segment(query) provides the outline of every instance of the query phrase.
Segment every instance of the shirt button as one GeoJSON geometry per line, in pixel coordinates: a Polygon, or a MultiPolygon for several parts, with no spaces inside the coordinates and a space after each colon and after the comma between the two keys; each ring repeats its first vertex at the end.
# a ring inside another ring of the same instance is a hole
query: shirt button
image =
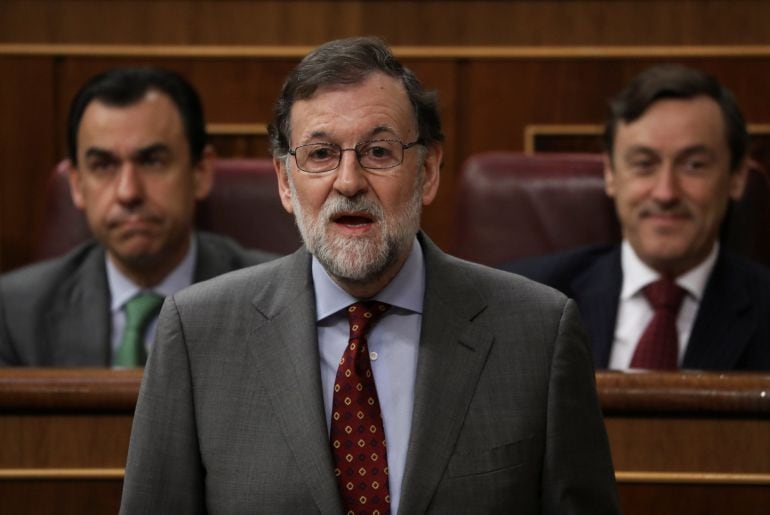
{"type": "Polygon", "coordinates": [[[371,351],[370,354],[370,360],[373,361],[377,359],[378,357],[378,356],[377,352],[371,351]]]}

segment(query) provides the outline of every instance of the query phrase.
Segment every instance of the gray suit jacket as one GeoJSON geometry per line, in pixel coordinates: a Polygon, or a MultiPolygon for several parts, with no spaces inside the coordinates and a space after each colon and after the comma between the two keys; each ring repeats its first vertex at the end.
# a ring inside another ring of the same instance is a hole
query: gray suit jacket
{"type": "MultiPolygon", "coordinates": [[[[105,268],[105,251],[98,242],[92,241],[84,244],[62,257],[31,265],[0,277],[0,366],[109,366],[111,362],[110,336],[111,332],[110,297],[105,268]]],[[[209,233],[199,232],[195,274],[195,281],[205,280],[230,271],[263,262],[276,256],[258,251],[246,251],[229,238],[209,233]]]]}
{"type": "MultiPolygon", "coordinates": [[[[438,513],[598,514],[619,513],[606,434],[596,396],[590,352],[574,304],[558,292],[525,279],[447,256],[421,235],[426,263],[426,288],[411,432],[399,514],[438,513]]],[[[159,322],[156,345],[146,368],[133,425],[121,510],[121,514],[341,513],[323,406],[309,253],[302,248],[293,255],[196,285],[166,300],[159,322]]]]}

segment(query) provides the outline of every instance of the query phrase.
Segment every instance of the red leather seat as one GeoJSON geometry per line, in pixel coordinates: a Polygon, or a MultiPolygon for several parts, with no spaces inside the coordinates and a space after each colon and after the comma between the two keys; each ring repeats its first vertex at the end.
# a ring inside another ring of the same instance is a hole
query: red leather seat
{"type": "MultiPolygon", "coordinates": [[[[230,236],[245,247],[259,249],[281,254],[289,253],[299,247],[301,240],[293,219],[283,208],[280,202],[272,161],[268,159],[219,159],[215,161],[215,181],[211,194],[197,205],[196,222],[198,228],[230,236]]],[[[44,259],[60,255],[89,238],[91,234],[83,213],[74,206],[71,200],[67,175],[68,162],[64,160],[55,167],[48,184],[46,207],[34,259],[44,259]]]]}
{"type": "Polygon", "coordinates": [[[602,160],[599,154],[528,154],[502,152],[472,155],[463,165],[457,192],[455,215],[456,236],[452,248],[453,253],[466,259],[490,265],[497,265],[513,259],[544,254],[590,243],[618,241],[621,235],[611,200],[603,193],[602,160]]]}
{"type": "MultiPolygon", "coordinates": [[[[544,153],[530,155],[506,152],[475,154],[464,163],[458,185],[455,215],[455,237],[451,251],[460,257],[490,265],[497,265],[515,259],[564,250],[586,244],[621,241],[621,233],[612,201],[604,192],[602,156],[597,154],[544,153]]],[[[722,242],[729,247],[770,267],[770,188],[765,170],[755,161],[751,167],[745,194],[739,202],[734,203],[723,226],[722,242]]]]}

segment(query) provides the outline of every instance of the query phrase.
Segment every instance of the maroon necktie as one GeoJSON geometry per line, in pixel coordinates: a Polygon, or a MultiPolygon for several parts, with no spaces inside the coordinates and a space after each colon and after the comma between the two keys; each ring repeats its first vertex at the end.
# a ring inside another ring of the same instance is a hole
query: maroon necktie
{"type": "Polygon", "coordinates": [[[390,306],[376,301],[355,303],[347,308],[350,330],[349,343],[340,360],[334,387],[331,427],[331,442],[335,465],[335,473],[346,514],[386,515],[390,513],[387,460],[384,432],[381,413],[370,361],[365,333],[390,306]]]}
{"type": "Polygon", "coordinates": [[[654,312],[653,317],[637,344],[630,367],[655,370],[673,370],[678,368],[678,333],[676,324],[679,310],[686,291],[669,278],[663,278],[646,286],[643,291],[654,312]]]}

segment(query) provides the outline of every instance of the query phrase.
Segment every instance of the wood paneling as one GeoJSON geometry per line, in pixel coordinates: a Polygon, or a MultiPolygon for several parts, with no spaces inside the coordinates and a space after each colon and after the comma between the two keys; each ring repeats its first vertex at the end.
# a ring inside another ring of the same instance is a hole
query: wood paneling
{"type": "Polygon", "coordinates": [[[0,271],[28,261],[42,210],[44,199],[42,194],[48,174],[57,155],[53,145],[56,120],[54,64],[52,59],[43,57],[26,57],[0,56],[0,75],[2,82],[0,89],[0,271]]]}
{"type": "MultiPolygon", "coordinates": [[[[428,88],[438,90],[446,138],[442,180],[437,199],[425,210],[423,226],[440,246],[448,248],[453,236],[453,211],[457,181],[464,159],[475,153],[500,150],[523,151],[528,127],[550,125],[598,125],[604,120],[607,98],[618,92],[636,73],[655,63],[677,61],[710,71],[733,90],[750,123],[760,125],[770,123],[770,107],[764,92],[770,91],[770,47],[735,48],[564,48],[396,47],[395,51],[406,65],[412,67],[428,88]]],[[[191,47],[0,47],[0,68],[11,81],[0,92],[2,143],[0,158],[0,232],[0,270],[9,270],[29,262],[42,210],[45,178],[54,164],[65,155],[65,117],[71,97],[88,77],[109,67],[125,65],[156,65],[175,69],[188,77],[201,93],[209,124],[266,124],[270,119],[272,106],[285,77],[307,48],[249,47],[207,48],[197,56],[191,47]]],[[[235,134],[215,137],[221,157],[267,157],[266,137],[235,134]]],[[[589,138],[545,142],[541,149],[596,150],[596,140],[589,138]]],[[[756,156],[765,161],[770,155],[760,144],[756,156]]]]}
{"type": "Polygon", "coordinates": [[[327,40],[348,36],[376,34],[397,45],[564,45],[745,44],[770,43],[766,21],[770,16],[770,3],[751,0],[537,0],[452,0],[323,0],[290,1],[270,0],[143,0],[106,2],[98,0],[4,0],[0,6],[0,40],[4,42],[259,45],[315,45],[327,40]]]}
{"type": "MultiPolygon", "coordinates": [[[[626,515],[657,513],[740,514],[765,513],[770,497],[770,396],[770,376],[758,374],[720,374],[694,373],[628,374],[612,372],[597,373],[597,388],[605,416],[623,510],[626,515]]],[[[0,473],[0,512],[19,514],[92,514],[115,513],[118,507],[133,410],[141,379],[141,370],[101,370],[0,369],[0,473]]]]}
{"type": "Polygon", "coordinates": [[[701,515],[766,515],[770,502],[770,489],[766,486],[742,485],[726,485],[716,488],[701,485],[621,484],[619,490],[621,509],[623,514],[666,515],[694,514],[701,515]]]}

